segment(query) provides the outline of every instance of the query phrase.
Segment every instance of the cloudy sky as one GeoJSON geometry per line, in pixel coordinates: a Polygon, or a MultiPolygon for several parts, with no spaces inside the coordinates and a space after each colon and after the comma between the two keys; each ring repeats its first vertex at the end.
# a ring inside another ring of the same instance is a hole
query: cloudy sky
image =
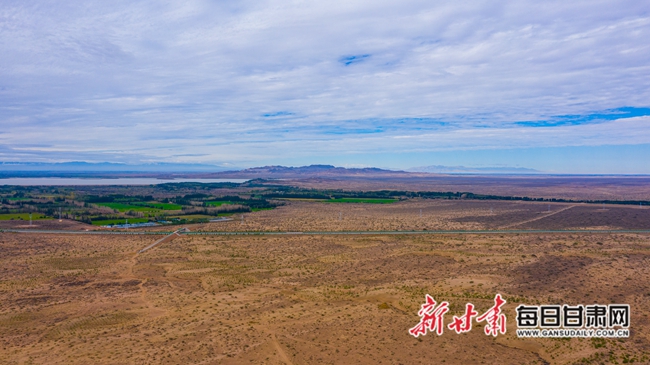
{"type": "Polygon", "coordinates": [[[279,1],[57,1],[3,0],[0,4],[0,161],[167,163],[195,163],[237,167],[323,163],[345,166],[373,166],[400,169],[426,165],[517,166],[557,173],[650,173],[650,3],[646,1],[531,1],[527,0],[505,1],[279,1]]]}

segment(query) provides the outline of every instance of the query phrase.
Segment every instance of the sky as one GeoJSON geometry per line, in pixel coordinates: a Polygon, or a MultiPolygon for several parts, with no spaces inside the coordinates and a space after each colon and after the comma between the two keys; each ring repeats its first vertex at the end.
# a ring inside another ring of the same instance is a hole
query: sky
{"type": "Polygon", "coordinates": [[[480,167],[525,167],[551,173],[599,173],[650,174],[650,1],[607,1],[378,1],[265,1],[88,1],[80,2],[4,0],[0,4],[0,162],[85,162],[205,164],[228,168],[322,163],[348,167],[377,167],[399,169],[433,165],[480,167]]]}

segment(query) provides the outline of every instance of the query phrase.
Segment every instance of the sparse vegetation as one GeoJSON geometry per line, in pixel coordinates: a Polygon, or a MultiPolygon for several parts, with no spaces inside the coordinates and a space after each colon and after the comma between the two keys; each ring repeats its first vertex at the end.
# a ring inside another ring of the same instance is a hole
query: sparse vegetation
{"type": "MultiPolygon", "coordinates": [[[[64,220],[38,220],[38,226],[49,229],[80,229],[94,227],[79,222],[79,216],[116,223],[161,220],[189,223],[190,232],[136,256],[136,252],[163,236],[0,233],[0,362],[15,363],[289,363],[418,364],[434,360],[446,363],[564,364],[647,363],[644,336],[650,329],[646,319],[650,308],[647,233],[566,233],[459,235],[448,234],[341,236],[299,235],[204,236],[201,231],[240,231],[263,232],[296,231],[379,230],[536,229],[583,227],[644,228],[650,211],[622,205],[603,211],[594,206],[555,202],[552,215],[547,213],[547,203],[453,199],[427,199],[396,195],[388,197],[329,197],[325,199],[390,199],[394,204],[327,204],[320,201],[287,200],[278,209],[264,210],[282,203],[265,194],[277,188],[229,186],[227,191],[205,189],[199,185],[181,187],[173,184],[162,189],[143,187],[131,195],[106,188],[34,188],[20,190],[26,199],[3,203],[4,214],[27,214],[15,210],[50,210],[53,217],[61,209],[64,220]],[[596,339],[517,339],[514,333],[516,305],[549,303],[583,304],[632,303],[631,338],[622,340],[596,339]],[[426,293],[449,304],[446,325],[471,302],[481,314],[491,306],[496,292],[507,300],[508,333],[495,339],[484,334],[483,323],[476,323],[472,332],[458,336],[447,328],[441,337],[431,334],[415,339],[407,331],[419,321],[417,314],[426,293]],[[179,211],[150,206],[151,211],[117,212],[100,202],[143,207],[152,202],[182,206],[179,211]],[[207,224],[208,219],[234,213],[233,220],[207,224]],[[209,205],[210,201],[234,204],[209,205]]],[[[23,227],[25,221],[2,220],[0,227],[23,227]]],[[[18,193],[0,189],[7,197],[18,193]]]]}

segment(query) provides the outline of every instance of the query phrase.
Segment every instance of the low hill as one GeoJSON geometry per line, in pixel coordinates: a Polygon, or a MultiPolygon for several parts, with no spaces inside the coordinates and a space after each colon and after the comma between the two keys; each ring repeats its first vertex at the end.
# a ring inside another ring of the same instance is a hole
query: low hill
{"type": "Polygon", "coordinates": [[[330,165],[311,165],[307,166],[296,167],[276,166],[269,166],[250,168],[237,171],[227,171],[211,174],[211,177],[220,178],[295,178],[318,177],[327,177],[331,178],[340,177],[398,177],[417,176],[420,174],[401,171],[397,171],[374,168],[351,168],[337,167],[330,165]]]}

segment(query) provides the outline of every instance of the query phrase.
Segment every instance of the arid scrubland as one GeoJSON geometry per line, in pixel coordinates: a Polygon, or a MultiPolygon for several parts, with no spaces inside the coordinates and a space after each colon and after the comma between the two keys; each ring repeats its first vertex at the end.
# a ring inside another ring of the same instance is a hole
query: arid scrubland
{"type": "Polygon", "coordinates": [[[555,198],[596,200],[605,199],[628,200],[650,200],[650,179],[646,176],[618,176],[536,175],[521,176],[495,175],[429,175],[425,177],[393,178],[364,178],[366,177],[329,179],[323,178],[302,178],[283,180],[284,184],[305,188],[326,189],[343,189],[359,191],[368,190],[380,190],[437,191],[461,191],[485,194],[555,198]]]}
{"type": "Polygon", "coordinates": [[[631,205],[604,205],[577,203],[554,203],[460,200],[418,200],[414,199],[390,204],[345,204],[292,201],[273,210],[248,213],[235,215],[233,221],[196,225],[194,229],[201,231],[349,231],[442,230],[549,229],[650,229],[650,207],[631,205]]]}
{"type": "MultiPolygon", "coordinates": [[[[131,236],[4,233],[0,233],[0,364],[183,364],[429,364],[435,362],[450,364],[559,364],[642,363],[650,360],[650,240],[649,234],[561,233],[538,234],[329,236],[325,235],[183,236],[138,255],[136,251],[152,243],[157,236],[131,236]],[[624,339],[520,339],[516,337],[515,307],[519,304],[631,304],[631,337],[624,339]],[[448,329],[440,336],[431,333],[417,339],[407,332],[419,322],[418,311],[427,293],[439,301],[448,300],[451,310],[445,316],[446,325],[471,301],[480,313],[492,306],[495,293],[506,297],[507,334],[495,337],[484,335],[482,325],[475,322],[473,331],[460,335],[448,329]]],[[[445,201],[420,203],[414,202],[374,206],[296,203],[275,210],[247,214],[243,226],[257,224],[270,230],[434,229],[447,223],[449,228],[566,228],[592,221],[594,227],[619,227],[614,223],[596,218],[615,209],[628,209],[615,217],[637,217],[648,212],[638,208],[585,206],[551,205],[551,212],[566,209],[550,217],[547,204],[467,202],[468,206],[447,206],[445,215],[438,209],[445,201]],[[415,226],[421,209],[430,226],[415,226]],[[547,217],[553,226],[542,225],[547,217]],[[368,220],[367,226],[354,226],[368,220]]],[[[199,229],[242,226],[239,221],[192,227],[199,229]]]]}

